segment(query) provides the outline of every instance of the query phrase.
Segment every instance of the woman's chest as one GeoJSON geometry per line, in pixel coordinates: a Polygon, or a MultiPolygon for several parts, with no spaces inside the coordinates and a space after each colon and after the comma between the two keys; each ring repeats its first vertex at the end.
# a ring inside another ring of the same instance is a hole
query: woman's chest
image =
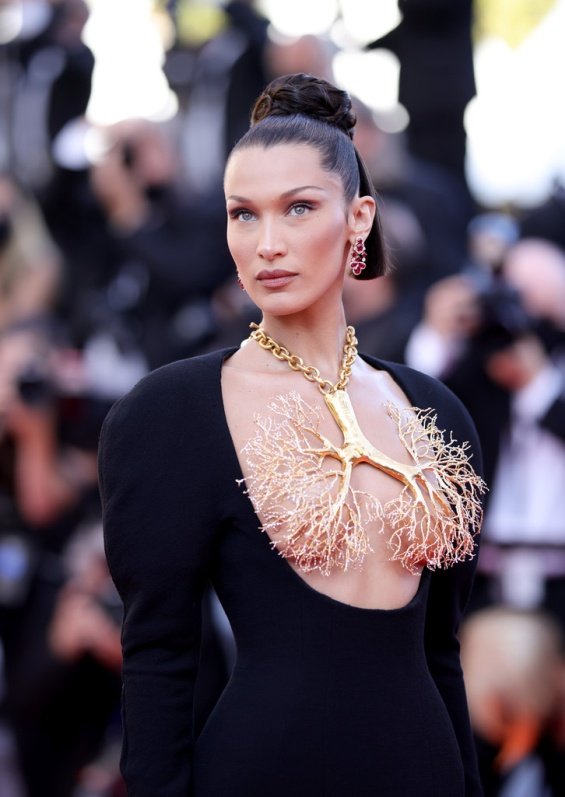
{"type": "Polygon", "coordinates": [[[348,571],[374,559],[379,567],[388,560],[400,561],[413,574],[434,555],[457,519],[450,504],[458,487],[444,476],[457,472],[431,416],[408,407],[405,397],[386,388],[369,392],[361,379],[349,392],[339,390],[325,394],[295,374],[272,375],[267,379],[226,369],[223,391],[227,421],[247,490],[262,528],[285,557],[304,573],[318,571],[325,576],[336,570],[348,571]]]}

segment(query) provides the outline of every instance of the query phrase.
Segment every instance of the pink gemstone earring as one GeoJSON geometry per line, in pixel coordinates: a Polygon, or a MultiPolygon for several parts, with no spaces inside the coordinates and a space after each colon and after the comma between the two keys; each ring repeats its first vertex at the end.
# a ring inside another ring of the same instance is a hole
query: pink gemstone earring
{"type": "Polygon", "coordinates": [[[367,253],[363,239],[360,235],[356,240],[356,241],[353,247],[350,265],[350,272],[356,277],[360,275],[366,267],[366,259],[367,253]]]}
{"type": "Polygon", "coordinates": [[[241,290],[245,291],[245,288],[241,279],[239,273],[237,273],[237,283],[239,286],[241,290]]]}

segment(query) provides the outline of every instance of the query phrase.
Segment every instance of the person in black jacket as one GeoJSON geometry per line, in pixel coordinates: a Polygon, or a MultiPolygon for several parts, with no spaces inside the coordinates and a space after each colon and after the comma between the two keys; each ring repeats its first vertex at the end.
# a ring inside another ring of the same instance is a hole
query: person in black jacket
{"type": "Polygon", "coordinates": [[[441,384],[412,370],[357,354],[355,331],[346,325],[341,297],[344,278],[376,278],[386,271],[387,261],[368,175],[351,141],[354,120],[348,95],[322,80],[301,73],[273,80],[256,102],[251,128],[232,151],[225,174],[229,245],[242,284],[263,314],[244,345],[171,364],[148,375],[110,412],[102,432],[99,463],[108,564],[124,603],[124,742],[121,767],[131,796],[338,797],[353,795],[479,797],[481,792],[469,724],[456,633],[472,583],[481,506],[480,453],[472,423],[459,402],[441,384]],[[193,697],[199,654],[201,596],[211,580],[232,625],[238,656],[229,682],[200,733],[194,733],[193,697]]]}
{"type": "Polygon", "coordinates": [[[436,284],[428,296],[425,320],[413,335],[408,347],[408,363],[426,369],[422,354],[437,350],[435,371],[462,400],[476,423],[484,454],[485,477],[491,488],[488,498],[479,570],[472,601],[474,607],[500,601],[524,608],[546,608],[565,626],[565,558],[563,552],[565,532],[561,509],[561,494],[565,471],[565,253],[555,245],[540,239],[523,239],[509,248],[502,259],[500,271],[489,281],[480,282],[468,272],[436,284]]]}

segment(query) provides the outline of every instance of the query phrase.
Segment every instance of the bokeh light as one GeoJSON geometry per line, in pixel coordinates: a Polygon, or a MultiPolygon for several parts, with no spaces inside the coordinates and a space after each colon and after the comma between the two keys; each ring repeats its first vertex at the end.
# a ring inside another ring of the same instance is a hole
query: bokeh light
{"type": "Polygon", "coordinates": [[[565,49],[562,42],[565,29],[565,0],[559,0],[533,29],[519,41],[515,36],[510,42],[499,36],[491,35],[477,45],[475,52],[475,68],[478,94],[467,108],[466,125],[468,135],[467,162],[468,181],[475,195],[486,205],[497,205],[509,202],[525,205],[535,204],[546,198],[556,177],[565,178],[565,105],[562,99],[562,76],[565,72],[565,49]]]}
{"type": "Polygon", "coordinates": [[[258,7],[271,21],[275,28],[282,33],[289,36],[299,36],[305,34],[320,34],[328,32],[336,18],[338,11],[338,3],[334,0],[269,0],[259,0],[258,7]]]}
{"type": "Polygon", "coordinates": [[[365,44],[375,40],[384,35],[397,26],[401,19],[397,0],[381,0],[371,3],[366,0],[347,0],[340,4],[342,16],[343,25],[348,34],[360,43],[365,44]]]}
{"type": "MultiPolygon", "coordinates": [[[[565,73],[565,49],[562,44],[565,27],[565,0],[477,0],[477,38],[475,58],[478,95],[469,106],[465,117],[468,136],[467,174],[472,191],[484,205],[498,205],[511,202],[527,206],[538,202],[548,194],[555,177],[565,178],[565,105],[561,99],[560,77],[565,73]]],[[[176,112],[176,100],[162,73],[163,47],[152,0],[88,0],[93,12],[85,36],[97,57],[93,93],[87,116],[96,123],[111,123],[134,115],[166,120],[176,112]]],[[[306,34],[325,35],[338,45],[339,51],[334,60],[336,80],[382,116],[383,125],[392,133],[403,129],[409,121],[406,111],[398,102],[399,63],[395,56],[384,49],[364,53],[361,46],[387,33],[400,21],[397,0],[380,0],[374,3],[361,0],[262,0],[257,4],[281,34],[295,37],[306,34]]],[[[206,0],[211,10],[221,8],[220,0],[206,0]]],[[[16,22],[6,19],[5,31],[16,22]]]]}
{"type": "Polygon", "coordinates": [[[379,125],[388,132],[398,132],[405,128],[408,122],[408,113],[398,101],[398,89],[400,69],[400,62],[394,54],[384,49],[378,49],[369,52],[347,51],[337,53],[333,62],[335,76],[338,83],[379,114],[379,125]]]}
{"type": "Polygon", "coordinates": [[[131,117],[144,117],[156,120],[164,120],[174,115],[177,107],[176,97],[169,87],[162,71],[163,49],[158,27],[155,23],[152,0],[90,0],[92,13],[84,34],[86,43],[91,47],[96,56],[92,95],[88,110],[89,120],[99,124],[109,124],[131,117]]]}

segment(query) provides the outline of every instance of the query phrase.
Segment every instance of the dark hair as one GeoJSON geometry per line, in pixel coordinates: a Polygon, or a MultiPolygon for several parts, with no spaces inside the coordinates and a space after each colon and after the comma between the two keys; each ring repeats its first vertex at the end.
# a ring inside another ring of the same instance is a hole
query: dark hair
{"type": "MultiPolygon", "coordinates": [[[[374,188],[365,165],[352,141],[356,120],[349,95],[326,81],[303,73],[281,76],[269,83],[257,100],[252,111],[250,128],[236,144],[232,152],[254,146],[269,147],[287,143],[306,143],[320,151],[322,169],[339,175],[342,181],[345,198],[349,202],[356,196],[371,196],[376,200],[374,188]]],[[[365,243],[367,254],[366,268],[356,279],[373,279],[388,272],[388,259],[379,216],[376,212],[373,224],[365,243]]]]}

